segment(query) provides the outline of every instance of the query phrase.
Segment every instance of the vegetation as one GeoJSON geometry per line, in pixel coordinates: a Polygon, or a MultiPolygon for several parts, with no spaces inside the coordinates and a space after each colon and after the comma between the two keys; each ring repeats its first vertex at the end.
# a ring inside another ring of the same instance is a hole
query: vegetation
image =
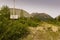
{"type": "MultiPolygon", "coordinates": [[[[45,34],[42,31],[39,31],[37,29],[38,26],[43,26],[45,28],[46,27],[46,28],[48,27],[51,26],[51,27],[54,26],[55,27],[55,26],[60,26],[60,22],[56,20],[53,18],[51,16],[47,15],[48,14],[42,13],[42,14],[38,14],[37,12],[36,14],[33,14],[33,17],[31,16],[31,17],[24,17],[24,15],[23,15],[23,10],[21,10],[21,14],[20,13],[21,17],[18,19],[17,20],[14,20],[14,19],[10,19],[10,10],[8,6],[2,6],[1,10],[0,10],[0,40],[21,40],[21,38],[25,38],[25,37],[28,37],[28,35],[31,35],[31,32],[34,37],[36,35],[36,33],[39,35],[39,36],[36,37],[40,37],[40,40],[41,38],[45,38],[45,36],[47,37],[50,36],[52,34],[52,37],[54,37],[53,39],[55,40],[54,38],[56,37],[54,35],[56,34],[57,36],[59,33],[53,33],[53,32],[50,32],[51,30],[49,27],[47,32],[47,30],[45,30],[46,32],[45,34]],[[30,27],[33,28],[33,30],[29,28],[30,27]],[[36,32],[34,35],[33,32],[36,32]],[[35,31],[33,31],[35,27],[35,31]],[[43,36],[41,37],[41,36],[43,36]],[[31,31],[32,30],[32,31],[31,31]],[[33,32],[32,31],[33,31],[33,32]],[[43,34],[42,33],[43,33],[43,34]],[[46,35],[45,34],[46,34],[46,35]],[[45,35],[45,36],[44,36],[45,35]]],[[[48,39],[48,40],[51,40],[51,39],[48,39]]],[[[60,18],[60,17],[59,17],[60,18]]],[[[59,20],[59,19],[58,19],[59,20]]],[[[23,40],[23,39],[22,39],[23,40]]],[[[25,40],[25,39],[24,40],[25,40]]],[[[32,39],[31,39],[32,40],[32,39]]],[[[47,39],[46,39],[47,40],[47,39]]]]}
{"type": "Polygon", "coordinates": [[[60,21],[60,15],[56,17],[55,20],[60,21]]]}
{"type": "Polygon", "coordinates": [[[22,17],[17,20],[11,20],[10,17],[10,11],[8,7],[9,6],[3,6],[0,11],[0,15],[1,13],[0,18],[0,40],[16,40],[20,38],[22,38],[28,35],[29,34],[29,30],[28,26],[33,26],[31,27],[36,26],[37,26],[37,22],[33,21],[30,17],[30,19],[28,18],[22,17]]]}

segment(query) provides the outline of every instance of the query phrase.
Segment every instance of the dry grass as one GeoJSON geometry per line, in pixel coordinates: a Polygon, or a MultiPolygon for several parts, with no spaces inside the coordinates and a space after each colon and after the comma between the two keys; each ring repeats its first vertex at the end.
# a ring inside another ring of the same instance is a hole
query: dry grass
{"type": "Polygon", "coordinates": [[[36,27],[29,27],[30,29],[30,34],[25,38],[21,40],[60,40],[60,32],[58,31],[58,27],[55,25],[49,24],[44,22],[44,23],[41,24],[43,25],[36,27]],[[51,30],[47,29],[50,27],[51,27],[51,30]]]}

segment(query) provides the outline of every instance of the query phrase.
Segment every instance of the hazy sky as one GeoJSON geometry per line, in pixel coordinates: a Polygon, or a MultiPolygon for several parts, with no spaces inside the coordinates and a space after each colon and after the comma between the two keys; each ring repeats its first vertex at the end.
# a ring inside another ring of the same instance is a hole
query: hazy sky
{"type": "MultiPolygon", "coordinates": [[[[46,13],[52,16],[52,17],[56,17],[56,16],[60,15],[60,0],[16,0],[15,7],[16,5],[16,9],[17,8],[23,9],[30,13],[34,12],[45,13],[46,13]]],[[[13,7],[13,0],[0,0],[0,7],[3,5],[8,5],[9,7],[13,7]]]]}

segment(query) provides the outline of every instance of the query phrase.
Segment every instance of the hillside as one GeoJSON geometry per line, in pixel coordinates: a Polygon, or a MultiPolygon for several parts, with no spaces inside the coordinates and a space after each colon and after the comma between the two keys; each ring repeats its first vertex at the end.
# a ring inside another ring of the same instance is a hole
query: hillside
{"type": "MultiPolygon", "coordinates": [[[[21,17],[21,13],[22,13],[24,17],[30,17],[29,13],[26,11],[22,9],[19,9],[15,8],[15,14],[16,14],[20,17],[21,17]]],[[[11,16],[13,12],[13,8],[10,8],[10,14],[11,16]]]]}
{"type": "Polygon", "coordinates": [[[19,15],[20,18],[19,19],[10,19],[10,15],[12,15],[12,11],[13,9],[11,9],[6,6],[5,6],[0,10],[0,13],[1,15],[0,15],[0,40],[60,40],[60,22],[54,19],[55,19],[48,15],[48,14],[45,14],[45,13],[33,13],[33,14],[31,14],[31,15],[28,12],[25,11],[20,9],[15,9],[15,12],[19,15]],[[20,14],[20,13],[22,13],[20,14]],[[26,15],[25,14],[26,14],[26,15]],[[25,15],[25,16],[24,15],[25,15]],[[29,16],[30,15],[30,16],[29,16]],[[24,16],[24,17],[23,16],[24,16]],[[26,16],[27,16],[27,17],[26,16]]]}
{"type": "Polygon", "coordinates": [[[41,26],[33,27],[29,27],[30,29],[30,34],[25,38],[20,40],[60,40],[60,27],[55,25],[50,24],[45,22],[43,22],[39,25],[41,26]]]}
{"type": "Polygon", "coordinates": [[[54,18],[49,15],[45,13],[33,13],[31,14],[32,16],[33,17],[43,21],[47,21],[51,19],[54,20],[52,19],[54,18]]]}

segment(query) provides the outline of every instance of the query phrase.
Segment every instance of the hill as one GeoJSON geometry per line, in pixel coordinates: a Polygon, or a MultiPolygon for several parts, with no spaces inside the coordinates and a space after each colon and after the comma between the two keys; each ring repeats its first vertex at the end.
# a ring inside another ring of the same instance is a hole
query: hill
{"type": "MultiPolygon", "coordinates": [[[[21,15],[25,17],[30,17],[29,13],[26,11],[22,9],[19,9],[15,8],[15,14],[19,16],[20,19],[21,15]]],[[[14,14],[13,13],[13,8],[10,8],[10,15],[14,14]]]]}
{"type": "Polygon", "coordinates": [[[31,14],[32,16],[33,17],[43,21],[47,21],[52,19],[53,21],[53,18],[49,15],[45,13],[33,13],[31,14]]]}

